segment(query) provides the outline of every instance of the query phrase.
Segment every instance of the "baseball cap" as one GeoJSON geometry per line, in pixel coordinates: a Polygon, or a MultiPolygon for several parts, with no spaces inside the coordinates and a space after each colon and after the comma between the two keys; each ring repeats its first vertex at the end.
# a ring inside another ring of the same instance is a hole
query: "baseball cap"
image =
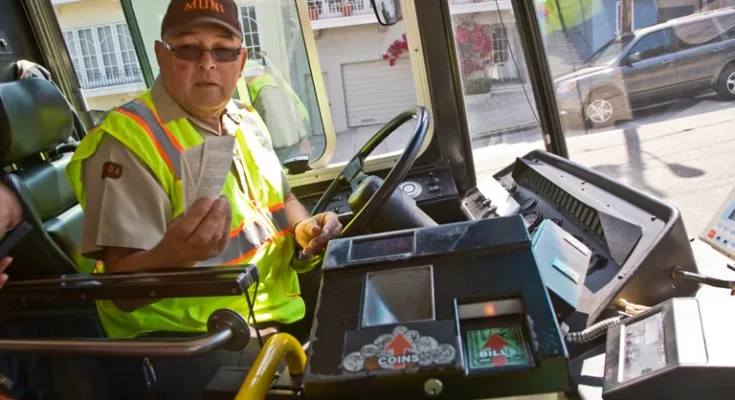
{"type": "Polygon", "coordinates": [[[174,33],[191,26],[204,23],[215,24],[229,31],[239,38],[243,38],[237,6],[233,0],[172,0],[163,19],[161,27],[161,38],[169,29],[174,33]]]}

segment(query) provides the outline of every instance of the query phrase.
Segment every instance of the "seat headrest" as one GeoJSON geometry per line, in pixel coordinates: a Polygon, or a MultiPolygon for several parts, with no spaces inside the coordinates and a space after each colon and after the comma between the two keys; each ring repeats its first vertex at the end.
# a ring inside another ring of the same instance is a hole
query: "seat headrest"
{"type": "Polygon", "coordinates": [[[64,142],[71,136],[73,129],[72,113],[67,102],[60,91],[51,82],[38,78],[30,78],[0,84],[0,156],[2,156],[2,166],[6,166],[23,160],[31,156],[53,149],[57,145],[64,142]]]}

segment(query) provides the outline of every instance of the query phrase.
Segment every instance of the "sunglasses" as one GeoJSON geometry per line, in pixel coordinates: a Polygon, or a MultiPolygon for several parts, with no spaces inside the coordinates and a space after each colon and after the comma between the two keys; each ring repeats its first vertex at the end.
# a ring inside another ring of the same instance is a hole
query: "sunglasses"
{"type": "Polygon", "coordinates": [[[206,49],[193,45],[184,45],[173,47],[165,42],[162,42],[165,47],[173,53],[175,57],[181,60],[193,62],[200,60],[202,53],[207,51],[211,53],[214,60],[218,62],[232,62],[236,60],[241,53],[242,48],[236,48],[216,47],[212,49],[206,49]]]}

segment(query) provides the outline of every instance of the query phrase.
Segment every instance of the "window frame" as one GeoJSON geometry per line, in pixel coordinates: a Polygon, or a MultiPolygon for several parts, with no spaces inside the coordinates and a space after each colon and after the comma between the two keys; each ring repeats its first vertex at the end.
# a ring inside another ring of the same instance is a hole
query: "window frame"
{"type": "Polygon", "coordinates": [[[665,56],[677,52],[676,45],[673,41],[672,28],[667,26],[667,28],[661,29],[646,33],[639,38],[630,48],[627,53],[625,57],[626,59],[632,55],[636,53],[635,48],[648,37],[655,34],[662,33],[667,34],[667,42],[668,51],[665,51],[664,53],[649,57],[643,58],[637,62],[642,62],[650,60],[659,57],[665,56]]]}
{"type": "MultiPolygon", "coordinates": [[[[260,14],[259,7],[257,2],[248,1],[246,2],[238,2],[236,3],[238,10],[238,17],[243,29],[243,44],[245,44],[245,35],[249,34],[245,31],[245,25],[243,21],[244,14],[243,13],[243,9],[251,6],[254,11],[255,15],[255,23],[257,27],[256,32],[250,34],[251,35],[256,34],[258,39],[258,45],[259,51],[264,53],[266,52],[262,38],[263,37],[262,32],[260,20],[260,14]]],[[[254,60],[258,60],[262,65],[265,59],[253,57],[250,47],[246,46],[248,49],[248,58],[254,60]]]]}
{"type": "Polygon", "coordinates": [[[672,26],[672,37],[670,38],[674,43],[675,51],[687,51],[706,46],[717,44],[727,40],[726,37],[727,34],[718,23],[714,17],[709,17],[694,21],[683,23],[678,26],[685,26],[709,22],[717,31],[718,35],[714,37],[718,40],[704,43],[698,43],[693,45],[689,45],[689,47],[682,47],[681,45],[687,43],[680,39],[679,35],[676,34],[676,26],[672,26]]]}
{"type": "Polygon", "coordinates": [[[122,71],[127,77],[126,69],[126,65],[135,65],[135,69],[138,71],[138,75],[142,78],[142,70],[141,65],[136,53],[135,46],[128,24],[123,22],[123,23],[114,23],[115,32],[119,47],[117,54],[121,57],[121,63],[122,71]],[[125,32],[122,33],[129,35],[130,43],[131,47],[129,49],[123,50],[121,45],[120,34],[117,28],[125,26],[125,32]],[[127,52],[131,52],[134,62],[126,64],[123,55],[123,51],[127,52]]]}
{"type": "MultiPolygon", "coordinates": [[[[80,80],[85,81],[93,86],[97,82],[104,81],[106,79],[106,69],[109,68],[104,65],[104,61],[102,49],[102,43],[99,33],[99,29],[107,27],[111,29],[112,44],[114,47],[113,55],[115,60],[114,71],[121,76],[127,76],[125,69],[126,62],[124,62],[118,29],[119,26],[125,26],[132,41],[132,34],[126,21],[117,21],[112,23],[89,25],[91,26],[79,26],[63,30],[62,34],[65,44],[69,50],[72,61],[75,57],[71,57],[71,45],[66,40],[67,33],[70,33],[74,40],[74,51],[77,56],[78,64],[74,64],[75,72],[80,80]],[[92,69],[97,72],[97,79],[88,77],[88,70],[84,63],[84,59],[79,32],[89,30],[92,36],[94,53],[97,62],[96,68],[92,69]],[[79,71],[75,70],[80,67],[79,71]]],[[[138,72],[137,77],[142,80],[142,72],[140,63],[135,52],[134,52],[138,72]]],[[[91,90],[106,87],[112,87],[132,83],[132,82],[101,86],[96,86],[84,90],[91,90]]],[[[135,50],[133,43],[133,50],[135,50]]]]}
{"type": "Polygon", "coordinates": [[[490,24],[491,35],[493,43],[493,62],[497,64],[506,63],[511,59],[510,55],[510,51],[511,42],[506,29],[504,29],[503,25],[499,23],[490,24]],[[495,47],[496,43],[501,44],[502,43],[504,47],[499,49],[495,47]],[[500,62],[498,58],[504,58],[500,62]],[[498,56],[502,54],[502,57],[498,56]]]}
{"type": "MultiPolygon", "coordinates": [[[[310,165],[313,170],[297,175],[289,175],[289,181],[293,187],[297,187],[332,180],[338,177],[347,162],[329,163],[335,151],[337,139],[331,117],[331,112],[322,73],[306,0],[296,0],[297,9],[302,28],[307,55],[309,59],[321,116],[325,127],[325,150],[321,157],[310,165]]],[[[426,140],[424,144],[419,151],[417,158],[421,157],[428,148],[434,137],[436,123],[434,119],[433,105],[428,80],[428,74],[424,58],[425,54],[417,19],[416,10],[418,0],[402,0],[401,4],[409,50],[408,54],[412,69],[418,105],[425,107],[431,115],[431,121],[426,140]]],[[[369,157],[364,162],[364,173],[392,168],[403,153],[403,150],[369,157]]]]}
{"type": "Polygon", "coordinates": [[[712,18],[714,22],[720,30],[723,39],[722,41],[732,40],[735,39],[735,12],[733,13],[723,13],[723,15],[719,15],[712,18]],[[726,18],[733,18],[733,24],[726,26],[724,25],[722,20],[726,18]],[[732,36],[730,33],[732,30],[732,36]]]}

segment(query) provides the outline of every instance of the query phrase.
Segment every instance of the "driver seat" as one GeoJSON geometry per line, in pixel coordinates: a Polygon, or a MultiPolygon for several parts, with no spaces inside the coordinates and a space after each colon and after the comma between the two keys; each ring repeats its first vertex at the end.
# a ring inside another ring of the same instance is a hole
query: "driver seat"
{"type": "Polygon", "coordinates": [[[62,93],[50,82],[36,77],[0,84],[0,153],[3,167],[11,172],[3,175],[4,181],[18,197],[23,209],[23,220],[30,224],[32,229],[14,248],[9,254],[15,259],[9,268],[9,274],[14,279],[93,271],[94,262],[81,256],[81,243],[83,228],[83,212],[66,177],[65,170],[78,143],[70,140],[73,130],[73,115],[62,93]]]}

